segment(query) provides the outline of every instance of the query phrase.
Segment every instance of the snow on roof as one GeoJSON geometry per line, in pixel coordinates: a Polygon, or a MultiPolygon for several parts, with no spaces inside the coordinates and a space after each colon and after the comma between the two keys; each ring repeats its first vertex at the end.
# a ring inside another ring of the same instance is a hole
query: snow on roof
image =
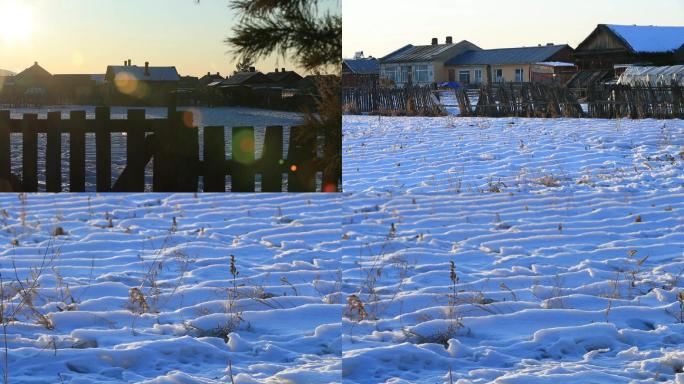
{"type": "Polygon", "coordinates": [[[121,73],[127,73],[139,80],[150,81],[180,81],[180,77],[175,67],[149,67],[148,74],[145,73],[145,67],[141,67],[134,65],[129,66],[108,66],[107,71],[107,76],[115,77],[121,73]]]}
{"type": "Polygon", "coordinates": [[[556,62],[550,61],[552,62],[538,62],[534,64],[539,65],[555,67],[572,67],[576,66],[572,63],[564,62],[556,62]]]}
{"type": "Polygon", "coordinates": [[[676,50],[684,45],[684,26],[647,26],[625,25],[605,25],[626,42],[636,52],[667,52],[676,50]]]}

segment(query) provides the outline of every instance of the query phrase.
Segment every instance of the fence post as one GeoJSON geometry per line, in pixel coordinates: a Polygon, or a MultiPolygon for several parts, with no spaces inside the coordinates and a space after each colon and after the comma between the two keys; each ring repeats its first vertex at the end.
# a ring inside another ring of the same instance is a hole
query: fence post
{"type": "Polygon", "coordinates": [[[37,119],[37,114],[24,114],[22,121],[23,150],[22,159],[23,164],[22,169],[22,178],[23,190],[26,192],[37,192],[37,160],[38,156],[37,145],[37,131],[36,127],[37,119]]]}
{"type": "Polygon", "coordinates": [[[204,127],[204,192],[226,192],[226,186],[225,179],[226,171],[225,138],[225,130],[223,126],[204,127]]]}
{"type": "Polygon", "coordinates": [[[110,107],[96,107],[95,112],[95,123],[96,153],[96,183],[98,192],[111,192],[111,136],[109,123],[110,121],[110,107]]]}
{"type": "Polygon", "coordinates": [[[313,163],[316,156],[316,137],[315,133],[309,131],[310,128],[301,126],[291,127],[288,155],[288,163],[289,167],[288,174],[288,192],[315,192],[316,188],[315,181],[315,175],[316,171],[313,163]]]}
{"type": "Polygon", "coordinates": [[[85,111],[72,111],[70,114],[70,184],[69,192],[85,192],[85,124],[86,116],[85,111]]]}
{"type": "Polygon", "coordinates": [[[0,111],[0,189],[2,188],[2,184],[10,185],[11,179],[11,174],[10,129],[10,111],[0,111]]]}
{"type": "Polygon", "coordinates": [[[232,130],[232,150],[231,173],[231,188],[232,192],[255,192],[255,140],[253,127],[234,127],[232,130]]]}
{"type": "Polygon", "coordinates": [[[61,169],[61,154],[62,150],[61,145],[61,127],[61,112],[49,112],[47,116],[47,137],[46,160],[46,191],[52,193],[61,192],[62,188],[61,181],[62,176],[61,169]]]}
{"type": "Polygon", "coordinates": [[[127,139],[127,167],[130,172],[125,182],[126,192],[144,192],[145,186],[145,164],[144,160],[145,156],[145,110],[128,110],[127,115],[128,122],[127,139]]]}
{"type": "Polygon", "coordinates": [[[266,128],[262,158],[260,163],[262,179],[262,192],[282,192],[282,176],[285,165],[283,159],[283,126],[271,126],[266,128]]]}

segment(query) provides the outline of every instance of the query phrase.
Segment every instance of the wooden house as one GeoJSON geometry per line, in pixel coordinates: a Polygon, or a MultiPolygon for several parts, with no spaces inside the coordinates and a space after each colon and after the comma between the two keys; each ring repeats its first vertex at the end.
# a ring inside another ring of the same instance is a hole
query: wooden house
{"type": "Polygon", "coordinates": [[[103,103],[104,81],[105,75],[91,74],[54,74],[54,85],[55,97],[58,104],[96,105],[103,103]]]}
{"type": "Polygon", "coordinates": [[[249,71],[237,72],[218,84],[213,86],[221,90],[225,105],[254,107],[274,109],[279,109],[282,99],[282,92],[283,88],[279,86],[270,78],[252,67],[249,71]]]}
{"type": "MultiPolygon", "coordinates": [[[[556,68],[549,68],[550,64],[541,63],[565,63],[572,62],[573,49],[567,45],[559,45],[547,44],[534,47],[504,48],[500,49],[474,50],[463,52],[449,59],[445,64],[449,74],[449,81],[456,81],[463,85],[472,84],[476,85],[494,83],[511,82],[522,83],[546,77],[541,74],[549,73],[552,79],[556,68]]],[[[570,65],[574,70],[574,65],[570,65]]]]}
{"type": "Polygon", "coordinates": [[[370,88],[374,88],[379,85],[380,69],[380,65],[378,59],[371,57],[366,58],[344,59],[342,63],[342,69],[341,84],[343,88],[357,88],[361,87],[370,88]]]}
{"type": "Polygon", "coordinates": [[[225,80],[225,79],[218,71],[215,75],[207,71],[207,74],[200,78],[199,79],[199,84],[202,86],[207,86],[212,83],[219,82],[225,80]]]}
{"type": "Polygon", "coordinates": [[[654,65],[659,66],[684,64],[684,26],[647,26],[599,24],[591,33],[575,50],[575,60],[581,70],[605,70],[612,71],[616,65],[623,64],[654,65]]]}
{"type": "Polygon", "coordinates": [[[167,106],[172,99],[171,95],[177,90],[180,77],[175,67],[152,67],[146,62],[144,67],[132,65],[129,59],[124,66],[108,66],[105,78],[107,91],[106,96],[106,103],[110,105],[131,106],[167,106]]]}
{"type": "Polygon", "coordinates": [[[294,71],[287,71],[285,67],[280,70],[277,67],[274,72],[270,72],[265,75],[273,81],[273,83],[285,89],[293,89],[296,83],[302,79],[301,75],[294,71]]]}
{"type": "Polygon", "coordinates": [[[381,83],[383,79],[396,86],[401,87],[409,84],[423,86],[455,80],[451,78],[445,64],[450,59],[464,52],[480,50],[477,46],[465,40],[453,44],[453,37],[447,37],[444,44],[439,44],[438,39],[434,37],[430,45],[413,46],[409,44],[379,59],[381,83]]]}
{"type": "Polygon", "coordinates": [[[53,102],[55,96],[54,91],[54,80],[53,76],[35,61],[34,65],[26,69],[13,77],[12,97],[14,103],[25,105],[44,105],[53,102]]]}

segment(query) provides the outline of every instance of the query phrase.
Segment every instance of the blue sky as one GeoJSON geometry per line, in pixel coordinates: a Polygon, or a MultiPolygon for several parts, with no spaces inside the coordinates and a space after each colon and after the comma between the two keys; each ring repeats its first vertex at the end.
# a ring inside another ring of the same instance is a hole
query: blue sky
{"type": "Polygon", "coordinates": [[[446,36],[453,36],[455,41],[468,40],[485,49],[526,46],[549,43],[566,43],[576,47],[599,24],[684,25],[684,0],[572,0],[568,1],[548,0],[431,0],[409,1],[387,0],[343,0],[343,57],[352,57],[357,50],[379,58],[409,43],[416,45],[429,44],[432,37],[438,37],[440,42],[444,42],[446,36]]]}
{"type": "MultiPolygon", "coordinates": [[[[122,64],[124,60],[131,59],[134,64],[143,65],[146,60],[153,65],[175,65],[182,75],[200,75],[210,72],[232,73],[236,64],[223,41],[231,32],[231,28],[236,22],[236,17],[229,7],[229,0],[202,0],[200,6],[192,0],[0,0],[0,5],[26,8],[30,9],[30,22],[21,25],[31,24],[30,30],[22,36],[0,36],[0,68],[16,71],[20,71],[37,61],[51,73],[104,73],[107,64],[122,64]]],[[[296,64],[290,60],[274,56],[256,63],[259,70],[270,71],[277,67],[295,68],[296,64]]],[[[326,0],[327,8],[340,7],[339,0],[326,0]]]]}

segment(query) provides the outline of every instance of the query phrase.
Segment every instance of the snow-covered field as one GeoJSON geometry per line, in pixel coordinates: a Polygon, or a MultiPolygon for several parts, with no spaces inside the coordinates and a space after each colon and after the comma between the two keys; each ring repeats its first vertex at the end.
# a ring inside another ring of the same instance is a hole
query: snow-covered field
{"type": "Polygon", "coordinates": [[[18,195],[0,195],[0,268],[6,337],[0,334],[0,357],[8,350],[7,372],[11,383],[229,383],[232,375],[235,383],[340,383],[341,361],[341,319],[345,302],[340,296],[339,243],[341,239],[339,196],[333,195],[154,195],[27,195],[23,203],[18,195]],[[231,271],[231,254],[236,268],[231,271]]]}
{"type": "Polygon", "coordinates": [[[684,120],[603,120],[593,119],[457,118],[452,116],[439,118],[343,116],[344,189],[347,193],[384,191],[415,193],[451,193],[473,191],[493,191],[510,192],[541,191],[550,189],[576,192],[602,189],[639,191],[657,189],[681,188],[684,184],[684,120]]]}
{"type": "Polygon", "coordinates": [[[358,194],[348,197],[344,207],[343,294],[350,296],[343,324],[343,375],[347,383],[629,383],[684,382],[684,280],[684,189],[676,192],[623,193],[607,192],[578,195],[564,192],[546,196],[468,193],[460,195],[420,195],[358,194]],[[456,275],[452,281],[451,261],[456,275]]]}
{"type": "Polygon", "coordinates": [[[343,322],[343,379],[349,383],[684,383],[684,121],[493,118],[427,118],[344,116],[344,190],[349,194],[344,200],[342,291],[347,298],[343,322]]]}
{"type": "MultiPolygon", "coordinates": [[[[266,127],[276,125],[285,126],[283,153],[287,156],[287,144],[289,140],[289,127],[302,123],[302,115],[297,113],[247,108],[227,107],[214,108],[194,107],[179,107],[179,110],[192,111],[194,124],[199,128],[200,158],[203,159],[203,127],[208,126],[225,126],[226,154],[229,158],[232,153],[232,127],[245,126],[255,126],[255,153],[258,159],[262,153],[266,127]]],[[[85,111],[87,119],[95,119],[95,106],[60,106],[52,107],[10,110],[12,119],[20,119],[26,113],[37,113],[39,119],[47,119],[47,112],[62,111],[62,119],[69,119],[69,111],[85,111]]],[[[118,133],[112,133],[112,184],[116,181],[126,165],[126,137],[118,133]]],[[[96,191],[95,161],[95,134],[86,134],[86,191],[96,191]]],[[[22,175],[22,136],[18,134],[12,134],[12,170],[15,175],[22,175]]],[[[45,156],[46,134],[39,134],[38,178],[39,184],[39,191],[45,191],[45,156]]],[[[68,191],[69,169],[69,136],[65,134],[62,139],[62,171],[64,183],[64,189],[68,191]]],[[[147,119],[167,118],[167,108],[145,108],[147,119]]],[[[114,106],[111,110],[111,119],[126,119],[128,108],[114,106]]],[[[152,161],[146,170],[146,188],[151,191],[152,185],[152,161]]],[[[257,188],[261,188],[258,180],[257,188]]],[[[230,190],[230,183],[226,185],[230,190]]]]}

